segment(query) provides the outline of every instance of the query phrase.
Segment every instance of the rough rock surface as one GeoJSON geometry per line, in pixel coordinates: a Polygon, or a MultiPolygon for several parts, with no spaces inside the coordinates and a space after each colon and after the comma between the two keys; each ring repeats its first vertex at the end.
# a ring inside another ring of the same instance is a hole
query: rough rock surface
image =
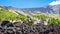
{"type": "Polygon", "coordinates": [[[38,24],[25,23],[16,22],[14,23],[10,23],[9,21],[3,21],[0,26],[0,34],[60,34],[60,25],[44,25],[40,23],[38,24]]]}

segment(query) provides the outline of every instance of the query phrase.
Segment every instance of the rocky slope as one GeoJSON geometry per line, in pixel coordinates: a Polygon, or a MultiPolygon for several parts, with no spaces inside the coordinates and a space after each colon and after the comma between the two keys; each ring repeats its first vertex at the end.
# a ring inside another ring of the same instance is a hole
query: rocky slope
{"type": "Polygon", "coordinates": [[[11,23],[8,21],[3,21],[0,26],[0,34],[60,34],[60,25],[47,25],[47,26],[40,23],[38,24],[25,23],[24,23],[19,22],[11,23]],[[5,23],[6,23],[6,24],[5,25],[5,23]]]}
{"type": "Polygon", "coordinates": [[[28,8],[22,9],[20,10],[27,11],[27,13],[31,11],[31,14],[33,12],[37,12],[48,13],[59,14],[60,14],[60,5],[55,5],[53,6],[50,5],[46,6],[38,8],[28,8]]]}
{"type": "Polygon", "coordinates": [[[50,13],[56,14],[60,14],[60,3],[59,5],[55,5],[51,6],[53,5],[48,5],[43,7],[37,8],[24,8],[20,9],[22,8],[17,8],[10,6],[0,6],[1,8],[4,7],[10,10],[11,10],[15,11],[24,15],[31,15],[35,13],[48,13],[52,14],[50,13]]]}

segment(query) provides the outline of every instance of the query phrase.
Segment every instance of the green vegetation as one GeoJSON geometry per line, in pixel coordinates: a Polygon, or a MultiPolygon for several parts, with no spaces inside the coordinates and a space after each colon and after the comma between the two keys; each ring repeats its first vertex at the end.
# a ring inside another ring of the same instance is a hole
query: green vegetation
{"type": "Polygon", "coordinates": [[[46,15],[42,14],[37,14],[33,15],[34,18],[38,18],[39,19],[44,20],[48,17],[46,15]]]}
{"type": "Polygon", "coordinates": [[[27,22],[27,21],[31,23],[33,23],[33,20],[31,18],[27,18],[27,16],[21,15],[14,13],[13,12],[8,10],[9,9],[3,8],[1,8],[0,11],[0,21],[7,20],[13,20],[11,21],[16,20],[22,20],[23,22],[27,22]]]}
{"type": "Polygon", "coordinates": [[[58,19],[50,18],[48,21],[49,24],[57,24],[55,25],[60,24],[60,20],[58,19]]]}
{"type": "Polygon", "coordinates": [[[49,15],[41,14],[37,14],[33,15],[33,18],[37,18],[43,20],[47,20],[48,18],[48,23],[51,24],[60,24],[60,19],[56,19],[52,17],[47,16],[49,15]]]}
{"type": "Polygon", "coordinates": [[[39,19],[43,20],[47,20],[48,18],[48,23],[51,24],[60,24],[60,19],[56,19],[52,17],[47,16],[49,15],[41,14],[36,14],[34,15],[30,17],[28,16],[18,14],[17,12],[17,14],[13,12],[8,10],[9,9],[3,8],[1,8],[0,11],[0,21],[7,20],[13,20],[11,21],[16,20],[22,20],[25,24],[25,22],[34,23],[34,18],[38,18],[39,19]],[[33,17],[32,19],[31,17],[32,17],[33,17]]]}
{"type": "Polygon", "coordinates": [[[20,16],[12,12],[5,8],[1,8],[3,9],[0,9],[0,21],[5,20],[16,20],[18,16],[19,17],[20,16]]]}

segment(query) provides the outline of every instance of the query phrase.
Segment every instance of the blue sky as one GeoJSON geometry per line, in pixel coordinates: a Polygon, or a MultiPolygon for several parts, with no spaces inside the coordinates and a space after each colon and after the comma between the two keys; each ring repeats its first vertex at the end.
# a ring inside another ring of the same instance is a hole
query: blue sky
{"type": "Polygon", "coordinates": [[[12,6],[18,8],[32,8],[41,7],[47,5],[53,1],[56,1],[54,0],[0,0],[0,4],[6,6],[12,6]]]}

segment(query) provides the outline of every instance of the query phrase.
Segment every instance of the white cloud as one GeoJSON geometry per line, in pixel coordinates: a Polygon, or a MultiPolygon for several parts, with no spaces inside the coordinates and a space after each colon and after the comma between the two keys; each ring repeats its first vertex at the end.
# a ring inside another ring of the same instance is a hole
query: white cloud
{"type": "Polygon", "coordinates": [[[57,0],[52,2],[48,5],[56,5],[60,4],[60,0],[57,0]]]}

